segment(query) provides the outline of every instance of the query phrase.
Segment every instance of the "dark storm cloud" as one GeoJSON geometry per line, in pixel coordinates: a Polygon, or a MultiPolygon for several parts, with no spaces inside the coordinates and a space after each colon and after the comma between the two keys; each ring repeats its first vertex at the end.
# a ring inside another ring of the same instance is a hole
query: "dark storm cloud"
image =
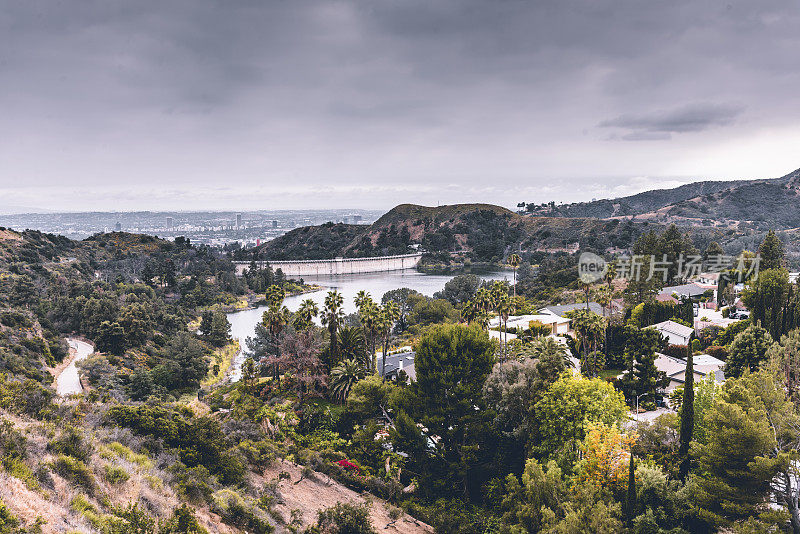
{"type": "Polygon", "coordinates": [[[697,103],[670,110],[659,110],[654,112],[639,114],[627,114],[608,120],[602,121],[598,126],[602,128],[617,128],[627,132],[621,138],[630,140],[639,140],[668,139],[674,133],[698,132],[712,128],[725,126],[732,123],[743,111],[742,107],[733,105],[702,103],[697,103]]]}
{"type": "MultiPolygon", "coordinates": [[[[15,204],[56,206],[66,198],[85,203],[101,188],[117,204],[146,208],[162,186],[180,206],[184,199],[213,206],[219,183],[236,184],[226,203],[295,201],[297,205],[323,205],[331,201],[385,207],[402,200],[430,203],[475,199],[512,204],[522,195],[533,201],[572,196],[602,176],[611,191],[648,175],[692,173],[693,151],[703,153],[758,131],[784,139],[800,120],[798,6],[790,1],[648,2],[629,0],[444,0],[238,1],[188,0],[127,2],[110,0],[60,1],[3,1],[0,17],[0,193],[15,204]],[[608,142],[609,138],[654,140],[642,146],[608,142]],[[680,169],[667,162],[685,161],[680,169]]],[[[726,178],[730,168],[697,163],[697,171],[726,178]]],[[[745,169],[731,158],[716,157],[740,173],[745,169]]]]}

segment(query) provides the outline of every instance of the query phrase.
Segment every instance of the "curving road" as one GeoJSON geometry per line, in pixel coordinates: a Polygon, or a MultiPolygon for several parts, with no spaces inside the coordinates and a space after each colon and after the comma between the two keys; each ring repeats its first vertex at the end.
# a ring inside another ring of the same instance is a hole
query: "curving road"
{"type": "Polygon", "coordinates": [[[75,351],[75,355],[69,364],[56,378],[56,390],[59,395],[64,396],[72,394],[77,394],[82,392],[82,387],[80,381],[76,362],[84,359],[94,352],[94,348],[88,343],[76,339],[68,338],[68,342],[70,349],[75,351]]]}

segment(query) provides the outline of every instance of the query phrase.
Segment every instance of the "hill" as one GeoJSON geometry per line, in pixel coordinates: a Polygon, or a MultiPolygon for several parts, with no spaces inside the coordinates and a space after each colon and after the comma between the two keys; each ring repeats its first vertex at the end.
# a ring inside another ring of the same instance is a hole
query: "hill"
{"type": "MultiPolygon", "coordinates": [[[[574,252],[579,246],[600,251],[626,249],[645,231],[663,229],[661,222],[608,220],[584,217],[578,218],[522,216],[505,208],[488,204],[461,204],[433,207],[408,204],[402,204],[389,211],[370,226],[357,226],[328,223],[324,225],[297,229],[254,250],[257,258],[277,260],[290,259],[324,259],[336,257],[361,257],[404,254],[418,247],[427,252],[424,263],[449,263],[451,259],[481,263],[496,263],[501,261],[513,250],[532,253],[574,252]]],[[[719,237],[720,230],[697,231],[697,238],[702,246],[710,239],[719,237]]]]}
{"type": "Polygon", "coordinates": [[[561,205],[528,205],[528,212],[533,216],[580,218],[591,217],[607,219],[614,218],[639,218],[657,221],[665,224],[674,223],[689,226],[702,226],[762,230],[772,229],[784,230],[800,226],[800,213],[797,208],[800,200],[800,169],[780,178],[736,181],[701,181],[670,189],[649,191],[626,197],[561,205]]]}

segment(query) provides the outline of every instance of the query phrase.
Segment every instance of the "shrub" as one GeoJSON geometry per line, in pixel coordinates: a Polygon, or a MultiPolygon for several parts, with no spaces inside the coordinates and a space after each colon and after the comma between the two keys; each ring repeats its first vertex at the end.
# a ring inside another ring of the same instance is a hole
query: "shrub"
{"type": "Polygon", "coordinates": [[[84,462],[80,460],[61,453],[52,465],[54,471],[70,482],[84,489],[92,496],[95,491],[95,481],[90,469],[84,462]]]}
{"type": "Polygon", "coordinates": [[[55,410],[52,400],[55,394],[53,390],[46,388],[36,381],[31,379],[21,380],[9,380],[4,373],[0,373],[0,407],[21,414],[25,414],[37,418],[49,415],[55,410]]]}
{"type": "Polygon", "coordinates": [[[688,354],[688,347],[685,345],[669,345],[663,349],[663,354],[674,357],[685,359],[688,354]]]}
{"type": "Polygon", "coordinates": [[[728,357],[728,352],[725,347],[714,345],[707,347],[705,352],[711,356],[720,360],[726,361],[728,357]]]}
{"type": "Polygon", "coordinates": [[[10,475],[23,481],[28,488],[34,490],[40,489],[40,485],[35,474],[25,462],[18,458],[7,458],[3,460],[3,465],[10,475]]]}
{"type": "Polygon", "coordinates": [[[109,465],[104,465],[104,477],[107,482],[113,485],[121,484],[127,481],[130,477],[129,473],[125,469],[121,467],[109,465]]]}
{"type": "Polygon", "coordinates": [[[190,502],[196,504],[204,504],[209,501],[213,492],[212,484],[215,485],[215,479],[204,466],[199,466],[191,468],[187,468],[185,464],[178,462],[169,468],[174,475],[174,484],[177,492],[181,497],[190,502]]]}
{"type": "Polygon", "coordinates": [[[369,508],[365,505],[356,505],[348,503],[337,502],[335,506],[326,509],[318,512],[318,517],[316,525],[309,530],[312,532],[317,532],[321,534],[377,534],[369,516],[369,508]]]}
{"type": "Polygon", "coordinates": [[[50,442],[47,448],[55,453],[69,456],[84,462],[88,461],[92,452],[92,448],[84,439],[77,429],[73,427],[68,427],[66,431],[58,438],[50,442]]]}
{"type": "Polygon", "coordinates": [[[4,533],[13,534],[19,532],[18,528],[20,524],[19,519],[11,513],[5,505],[0,500],[0,533],[6,534],[4,533]]]}
{"type": "Polygon", "coordinates": [[[150,468],[153,464],[149,457],[144,454],[136,453],[124,445],[118,442],[112,442],[102,446],[101,445],[100,454],[104,459],[111,460],[118,457],[145,468],[150,468]]]}
{"type": "Polygon", "coordinates": [[[198,522],[194,514],[194,511],[185,504],[182,504],[180,507],[175,509],[171,518],[165,523],[161,525],[161,534],[207,534],[207,532],[198,522]]]}
{"type": "Polygon", "coordinates": [[[263,511],[254,503],[232,490],[228,489],[224,489],[214,493],[211,510],[219,515],[225,523],[258,534],[269,534],[273,532],[274,528],[269,522],[264,511],[263,511]]]}
{"type": "Polygon", "coordinates": [[[132,429],[136,433],[162,439],[166,445],[175,449],[183,463],[191,467],[204,466],[211,473],[219,477],[220,481],[225,484],[238,484],[244,480],[245,467],[239,457],[228,450],[228,442],[217,420],[211,417],[195,417],[188,408],[173,408],[163,405],[153,405],[131,406],[116,405],[111,407],[106,414],[107,422],[132,429]]]}

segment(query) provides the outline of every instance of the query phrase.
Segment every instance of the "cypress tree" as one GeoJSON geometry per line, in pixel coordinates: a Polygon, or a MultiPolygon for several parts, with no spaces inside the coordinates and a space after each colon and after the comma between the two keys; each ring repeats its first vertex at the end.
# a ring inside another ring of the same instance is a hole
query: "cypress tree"
{"type": "Polygon", "coordinates": [[[635,476],[635,463],[632,451],[630,455],[628,486],[626,508],[628,522],[630,524],[635,516],[635,511],[637,503],[635,476]]]}
{"type": "Polygon", "coordinates": [[[681,410],[681,417],[679,455],[680,461],[679,474],[681,480],[685,480],[688,474],[690,465],[689,451],[694,429],[694,385],[693,362],[693,356],[690,343],[688,350],[685,375],[683,398],[681,410]]]}

